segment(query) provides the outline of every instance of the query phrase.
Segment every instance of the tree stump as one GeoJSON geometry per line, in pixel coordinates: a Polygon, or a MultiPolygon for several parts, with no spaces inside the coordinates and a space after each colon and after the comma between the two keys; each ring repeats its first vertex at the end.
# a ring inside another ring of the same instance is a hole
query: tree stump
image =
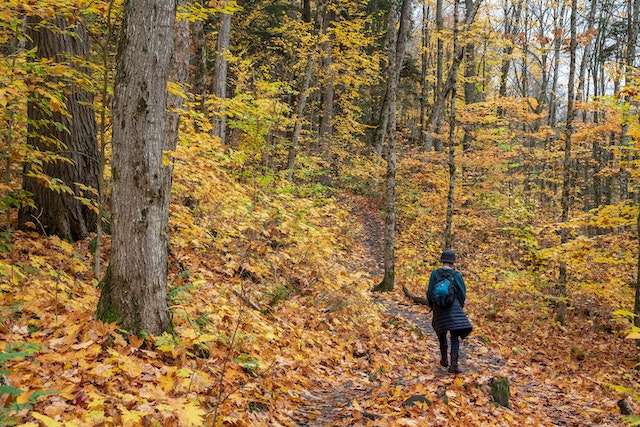
{"type": "Polygon", "coordinates": [[[630,416],[634,414],[634,412],[630,405],[628,400],[626,399],[628,398],[622,398],[624,399],[620,399],[617,403],[620,409],[621,414],[626,416],[630,416]]]}
{"type": "Polygon", "coordinates": [[[510,408],[510,386],[508,378],[504,377],[495,377],[489,382],[490,388],[490,395],[495,403],[504,407],[510,408]]]}

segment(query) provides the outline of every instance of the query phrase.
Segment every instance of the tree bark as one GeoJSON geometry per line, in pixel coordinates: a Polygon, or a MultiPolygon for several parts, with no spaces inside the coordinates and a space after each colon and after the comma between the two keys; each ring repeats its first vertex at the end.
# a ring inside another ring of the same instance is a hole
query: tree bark
{"type": "Polygon", "coordinates": [[[316,35],[316,41],[313,46],[311,51],[307,56],[307,63],[300,87],[296,107],[294,121],[295,119],[294,130],[291,145],[289,151],[287,168],[288,170],[288,178],[292,181],[299,143],[302,129],[304,112],[308,98],[315,60],[317,47],[317,42],[320,38],[323,26],[322,22],[323,16],[323,8],[320,4],[317,12],[318,28],[316,35]]]}
{"type": "MultiPolygon", "coordinates": [[[[465,104],[468,105],[474,104],[477,100],[477,96],[476,79],[477,75],[476,68],[476,49],[474,43],[468,43],[465,49],[465,80],[464,84],[465,104]]],[[[473,135],[474,125],[470,124],[464,127],[463,146],[463,150],[468,150],[473,142],[473,135]]],[[[465,0],[466,10],[466,14],[470,13],[474,8],[473,0],[465,0]]]]}
{"type": "Polygon", "coordinates": [[[554,68],[552,78],[552,82],[549,102],[548,121],[548,125],[550,129],[546,140],[547,148],[551,148],[552,141],[555,141],[556,137],[557,111],[557,96],[560,62],[560,56],[563,37],[562,38],[564,23],[564,19],[566,3],[561,1],[561,5],[557,3],[554,12],[553,18],[554,26],[554,68]]]}
{"type": "Polygon", "coordinates": [[[305,73],[298,97],[297,105],[296,105],[294,130],[292,138],[291,146],[289,150],[288,161],[288,178],[293,180],[293,174],[295,169],[295,165],[300,138],[302,130],[304,110],[306,106],[315,58],[315,52],[312,52],[308,55],[305,73]]]}
{"type": "MultiPolygon", "coordinates": [[[[583,102],[586,101],[586,97],[585,90],[587,65],[589,64],[593,48],[593,39],[590,35],[584,49],[584,53],[581,60],[578,83],[576,95],[576,99],[583,102]]],[[[591,4],[589,14],[587,20],[587,31],[590,33],[594,33],[595,16],[597,1],[595,0],[591,0],[591,4]]],[[[583,109],[583,121],[587,121],[587,111],[583,109]]]]}
{"type": "MultiPolygon", "coordinates": [[[[396,214],[395,199],[396,169],[396,154],[397,135],[396,131],[397,119],[397,93],[400,74],[407,42],[407,38],[411,9],[411,0],[403,0],[399,21],[399,27],[397,31],[397,36],[392,37],[392,41],[389,52],[388,92],[389,102],[389,130],[387,159],[385,214],[384,268],[385,272],[382,282],[373,291],[390,291],[394,290],[395,272],[395,218],[396,214]]],[[[392,1],[390,13],[396,14],[395,5],[392,1]]],[[[395,31],[395,20],[390,20],[390,25],[393,21],[393,26],[390,26],[389,31],[395,31]]]]}
{"type": "MultiPolygon", "coordinates": [[[[71,81],[67,86],[68,92],[65,103],[68,116],[59,111],[51,111],[36,101],[30,101],[28,105],[29,129],[27,144],[42,152],[54,152],[61,160],[47,160],[41,167],[33,163],[25,163],[23,173],[23,189],[33,194],[34,207],[23,206],[19,211],[18,226],[22,229],[30,228],[29,223],[34,224],[39,232],[49,235],[57,235],[63,239],[73,241],[81,239],[96,231],[97,217],[95,207],[89,207],[86,202],[96,204],[97,196],[85,188],[98,189],[99,152],[97,141],[97,129],[92,94],[71,81]],[[71,189],[72,194],[57,191],[43,184],[33,175],[40,172],[52,179],[60,180],[71,189]],[[85,198],[84,204],[79,198],[85,198]]],[[[30,17],[28,21],[28,35],[31,39],[38,59],[52,59],[56,62],[68,62],[68,56],[87,60],[89,53],[88,38],[80,22],[72,24],[63,16],[54,19],[55,30],[47,29],[40,17],[30,17]]],[[[72,65],[76,70],[89,75],[89,68],[72,65]]],[[[52,78],[56,83],[60,78],[52,78]]]]}
{"type": "Polygon", "coordinates": [[[102,290],[97,309],[97,318],[107,322],[116,322],[123,328],[137,335],[143,331],[158,335],[170,327],[167,300],[167,269],[168,247],[167,228],[169,188],[171,168],[163,165],[163,150],[167,147],[166,132],[167,85],[174,43],[176,4],[175,0],[126,0],[124,6],[124,19],[118,50],[114,92],[112,162],[113,191],[112,195],[113,217],[111,257],[105,276],[100,283],[102,290]]]}
{"type": "Polygon", "coordinates": [[[422,43],[422,49],[421,56],[422,60],[421,69],[421,86],[420,109],[420,120],[421,142],[427,152],[432,150],[432,139],[428,137],[426,130],[427,128],[427,105],[428,89],[429,85],[427,81],[428,60],[429,58],[428,50],[430,42],[429,25],[428,26],[430,15],[430,7],[427,1],[423,2],[422,43]]]}
{"type": "MultiPolygon", "coordinates": [[[[444,235],[444,249],[452,249],[452,229],[454,204],[455,178],[456,167],[455,162],[455,142],[456,112],[455,108],[456,100],[456,88],[457,78],[454,74],[452,86],[450,106],[449,135],[448,166],[449,184],[447,202],[447,206],[444,235]]],[[[455,1],[454,12],[453,43],[454,51],[458,48],[458,3],[455,1]]]]}
{"type": "MultiPolygon", "coordinates": [[[[163,175],[164,181],[161,186],[168,191],[169,195],[162,200],[166,203],[161,209],[165,216],[162,220],[165,225],[165,232],[168,237],[168,226],[173,170],[174,166],[173,157],[170,153],[176,151],[180,121],[180,111],[183,107],[184,99],[181,95],[170,91],[167,93],[164,142],[163,175]]],[[[173,44],[173,51],[169,68],[169,82],[183,87],[187,84],[189,77],[189,67],[191,46],[190,31],[190,23],[184,19],[175,21],[173,44]]],[[[195,0],[177,0],[177,6],[183,6],[195,0]]]]}
{"type": "MultiPolygon", "coordinates": [[[[443,86],[444,52],[444,47],[443,32],[444,28],[443,7],[443,0],[436,0],[436,20],[437,42],[436,65],[436,83],[434,93],[434,111],[439,101],[438,97],[441,92],[443,86]]],[[[442,140],[440,139],[441,125],[439,116],[434,116],[433,111],[426,128],[427,138],[430,138],[426,146],[433,146],[436,152],[441,152],[443,148],[442,140]]]]}
{"type": "MultiPolygon", "coordinates": [[[[192,60],[193,74],[193,91],[199,111],[206,117],[208,116],[208,109],[206,104],[207,96],[207,44],[206,23],[202,20],[196,20],[191,27],[193,46],[193,56],[192,60]]],[[[205,0],[197,0],[201,3],[205,0]]],[[[200,129],[196,125],[196,130],[200,129]]]]}
{"type": "MultiPolygon", "coordinates": [[[[445,109],[446,101],[452,91],[457,80],[456,77],[457,73],[465,55],[465,47],[458,45],[455,50],[452,64],[448,74],[446,82],[438,94],[427,125],[427,131],[430,135],[434,130],[437,123],[443,115],[445,109]]],[[[472,24],[474,20],[482,0],[476,0],[471,9],[467,13],[465,21],[465,30],[472,24]]]]}
{"type": "Polygon", "coordinates": [[[331,140],[333,132],[334,106],[334,73],[332,69],[332,38],[330,31],[334,17],[334,11],[331,9],[324,9],[323,27],[324,40],[321,46],[322,52],[322,59],[321,63],[322,69],[321,99],[322,109],[320,120],[319,136],[320,140],[322,155],[327,164],[331,165],[331,140]]]}
{"type": "MultiPolygon", "coordinates": [[[[628,40],[626,64],[625,85],[629,84],[636,78],[633,66],[635,65],[636,46],[638,35],[638,28],[640,16],[640,0],[628,0],[628,40]]],[[[635,326],[640,327],[640,276],[636,280],[635,292],[634,309],[635,316],[634,321],[635,326]]],[[[623,127],[622,132],[624,137],[628,138],[628,113],[623,116],[623,127]]],[[[640,361],[640,343],[636,341],[636,361],[640,361]]],[[[640,231],[640,211],[637,220],[637,231],[640,231]]],[[[638,255],[638,272],[640,272],[640,252],[638,255]]],[[[640,234],[638,234],[638,246],[640,249],[640,234]]]]}
{"type": "MultiPolygon", "coordinates": [[[[632,82],[634,75],[633,67],[635,60],[637,36],[638,32],[638,9],[640,9],[640,0],[627,0],[627,37],[625,61],[625,81],[622,98],[623,102],[628,102],[628,97],[625,90],[632,82]]],[[[631,156],[629,152],[629,125],[630,117],[629,110],[625,109],[623,113],[620,142],[621,148],[621,159],[625,162],[621,162],[620,170],[619,174],[620,178],[620,197],[623,202],[630,198],[629,193],[629,185],[630,173],[623,163],[630,161],[631,156]]]]}
{"type": "MultiPolygon", "coordinates": [[[[509,0],[504,0],[503,11],[505,16],[504,29],[504,37],[508,40],[508,44],[503,48],[502,53],[499,93],[500,97],[505,98],[507,95],[507,80],[511,64],[511,55],[514,49],[513,40],[517,31],[518,31],[520,18],[523,5],[523,0],[517,0],[517,4],[509,6],[508,3],[509,0]]],[[[504,114],[501,107],[498,110],[500,115],[504,114]]]]}
{"type": "MultiPolygon", "coordinates": [[[[228,67],[228,62],[225,56],[228,54],[230,41],[231,17],[230,13],[223,12],[220,17],[220,22],[217,43],[217,51],[215,60],[215,64],[213,80],[213,93],[217,99],[226,99],[226,94],[228,67]]],[[[213,134],[220,138],[221,143],[225,144],[226,126],[226,119],[224,115],[224,109],[220,108],[215,109],[213,123],[213,134]]],[[[229,3],[225,1],[225,5],[229,3]]]]}
{"type": "MultiPolygon", "coordinates": [[[[577,18],[577,0],[572,0],[571,5],[570,31],[571,35],[570,42],[570,57],[567,102],[567,116],[565,134],[565,140],[563,170],[562,204],[561,227],[561,244],[566,244],[569,240],[569,230],[564,226],[569,220],[571,179],[571,142],[572,138],[575,113],[574,104],[575,92],[576,57],[577,43],[576,24],[577,18]]],[[[556,309],[556,320],[562,324],[566,322],[567,308],[566,300],[567,296],[567,268],[566,263],[563,258],[560,262],[559,275],[559,279],[556,290],[558,298],[556,309]]]]}

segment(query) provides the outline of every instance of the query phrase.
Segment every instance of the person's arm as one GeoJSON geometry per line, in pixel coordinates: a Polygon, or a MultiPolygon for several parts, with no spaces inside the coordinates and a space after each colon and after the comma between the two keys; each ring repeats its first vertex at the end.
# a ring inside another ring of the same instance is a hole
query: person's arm
{"type": "Polygon", "coordinates": [[[427,296],[429,307],[432,307],[434,304],[432,297],[437,279],[437,270],[435,270],[431,272],[431,274],[427,291],[427,296]]]}
{"type": "Polygon", "coordinates": [[[459,301],[462,307],[464,307],[466,299],[466,287],[462,274],[458,271],[454,278],[459,291],[458,298],[459,301]]]}

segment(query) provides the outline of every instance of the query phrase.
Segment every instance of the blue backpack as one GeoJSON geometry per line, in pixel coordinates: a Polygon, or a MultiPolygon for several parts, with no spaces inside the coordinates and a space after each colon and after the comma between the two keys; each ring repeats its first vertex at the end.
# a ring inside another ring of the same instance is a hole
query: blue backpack
{"type": "Polygon", "coordinates": [[[455,298],[455,285],[453,277],[441,277],[436,284],[434,290],[433,295],[433,299],[435,303],[438,307],[444,308],[448,308],[452,306],[454,302],[455,298]]]}

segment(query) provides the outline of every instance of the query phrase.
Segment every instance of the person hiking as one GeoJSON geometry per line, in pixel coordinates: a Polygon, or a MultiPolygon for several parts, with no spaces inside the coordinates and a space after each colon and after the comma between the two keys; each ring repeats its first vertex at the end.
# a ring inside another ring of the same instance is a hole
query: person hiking
{"type": "Polygon", "coordinates": [[[449,373],[461,373],[459,366],[459,340],[467,337],[472,332],[472,325],[463,310],[466,298],[466,287],[461,273],[454,268],[456,261],[455,253],[450,250],[444,250],[441,255],[440,261],[444,266],[435,270],[431,274],[427,291],[427,297],[429,306],[433,311],[432,325],[438,337],[441,356],[440,365],[448,368],[449,373]],[[447,335],[450,331],[451,343],[450,364],[447,356],[448,344],[447,335]]]}

